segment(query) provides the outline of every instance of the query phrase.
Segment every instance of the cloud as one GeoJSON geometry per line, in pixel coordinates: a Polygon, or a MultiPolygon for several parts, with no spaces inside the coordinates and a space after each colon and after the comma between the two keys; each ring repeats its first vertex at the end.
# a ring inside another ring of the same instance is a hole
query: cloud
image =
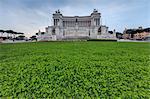
{"type": "Polygon", "coordinates": [[[150,1],[146,0],[131,0],[130,2],[126,0],[114,0],[113,2],[110,0],[73,0],[75,1],[69,0],[0,0],[0,28],[3,29],[12,29],[18,31],[27,33],[27,35],[32,35],[34,34],[40,29],[44,31],[45,27],[49,25],[52,25],[52,15],[55,10],[60,9],[63,15],[68,16],[81,16],[90,15],[94,8],[98,9],[102,14],[103,25],[104,24],[106,24],[111,30],[115,28],[119,31],[123,31],[124,27],[128,26],[129,27],[138,27],[139,25],[146,26],[144,27],[150,26],[150,19],[149,21],[150,14],[147,9],[149,8],[148,3],[149,5],[150,1]]]}

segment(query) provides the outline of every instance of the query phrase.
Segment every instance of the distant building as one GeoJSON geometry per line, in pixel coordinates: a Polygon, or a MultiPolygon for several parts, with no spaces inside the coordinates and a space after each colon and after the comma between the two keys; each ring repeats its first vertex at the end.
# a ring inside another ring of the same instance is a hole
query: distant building
{"type": "Polygon", "coordinates": [[[7,39],[11,40],[16,39],[16,35],[17,36],[20,38],[21,36],[21,40],[23,37],[25,38],[25,36],[22,35],[24,35],[24,33],[18,32],[16,32],[12,30],[0,30],[0,42],[4,40],[8,40],[7,39]]]}
{"type": "Polygon", "coordinates": [[[123,37],[124,39],[137,40],[144,40],[150,36],[150,28],[144,28],[144,29],[141,27],[137,28],[139,29],[125,29],[123,33],[123,37]]]}
{"type": "MultiPolygon", "coordinates": [[[[116,39],[116,34],[114,33],[110,34],[108,31],[108,27],[104,25],[101,25],[100,21],[101,19],[101,13],[94,9],[90,16],[63,16],[58,9],[53,15],[53,26],[50,26],[46,27],[46,31],[42,38],[44,38],[52,40],[60,40],[77,39],[116,39]]],[[[40,37],[39,35],[38,37],[40,37]]]]}

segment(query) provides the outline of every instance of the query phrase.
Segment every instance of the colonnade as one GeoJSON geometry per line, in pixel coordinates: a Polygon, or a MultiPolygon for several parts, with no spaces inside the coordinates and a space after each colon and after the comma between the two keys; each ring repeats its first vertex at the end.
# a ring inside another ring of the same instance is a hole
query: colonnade
{"type": "Polygon", "coordinates": [[[54,26],[58,26],[59,19],[54,19],[54,26]]]}
{"type": "Polygon", "coordinates": [[[99,26],[100,24],[100,19],[98,18],[99,19],[94,19],[94,20],[96,24],[94,25],[99,26]]]}
{"type": "Polygon", "coordinates": [[[63,21],[63,26],[66,27],[75,27],[77,25],[80,27],[86,27],[91,26],[91,21],[77,21],[79,22],[73,21],[63,21]]]}
{"type": "MultiPolygon", "coordinates": [[[[77,22],[73,20],[67,20],[69,21],[66,20],[64,21],[63,22],[63,27],[75,27],[77,25],[80,27],[87,27],[91,26],[92,23],[91,20],[87,20],[83,21],[85,20],[81,21],[77,21],[77,22]]],[[[100,19],[98,18],[96,19],[94,19],[95,24],[93,25],[99,26],[100,24],[100,19]]],[[[54,19],[54,26],[58,26],[60,24],[58,24],[60,20],[58,19],[54,19]]]]}

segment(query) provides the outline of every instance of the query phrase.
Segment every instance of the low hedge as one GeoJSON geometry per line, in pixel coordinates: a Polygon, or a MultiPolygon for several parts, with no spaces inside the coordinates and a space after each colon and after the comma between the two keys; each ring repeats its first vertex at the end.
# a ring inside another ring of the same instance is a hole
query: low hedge
{"type": "Polygon", "coordinates": [[[117,40],[113,39],[90,39],[86,41],[112,41],[117,42],[117,40]]]}

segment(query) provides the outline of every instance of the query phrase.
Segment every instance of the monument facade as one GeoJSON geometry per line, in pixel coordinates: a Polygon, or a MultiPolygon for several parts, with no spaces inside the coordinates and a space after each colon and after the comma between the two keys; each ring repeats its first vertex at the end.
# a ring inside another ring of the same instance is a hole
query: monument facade
{"type": "Polygon", "coordinates": [[[81,39],[115,39],[116,37],[115,33],[111,34],[108,31],[108,27],[104,25],[101,25],[100,21],[101,19],[101,13],[94,9],[94,11],[90,14],[92,15],[86,16],[63,16],[59,10],[54,13],[53,16],[53,25],[51,26],[46,27],[46,31],[43,37],[48,38],[50,39],[48,40],[64,40],[81,39]]]}

